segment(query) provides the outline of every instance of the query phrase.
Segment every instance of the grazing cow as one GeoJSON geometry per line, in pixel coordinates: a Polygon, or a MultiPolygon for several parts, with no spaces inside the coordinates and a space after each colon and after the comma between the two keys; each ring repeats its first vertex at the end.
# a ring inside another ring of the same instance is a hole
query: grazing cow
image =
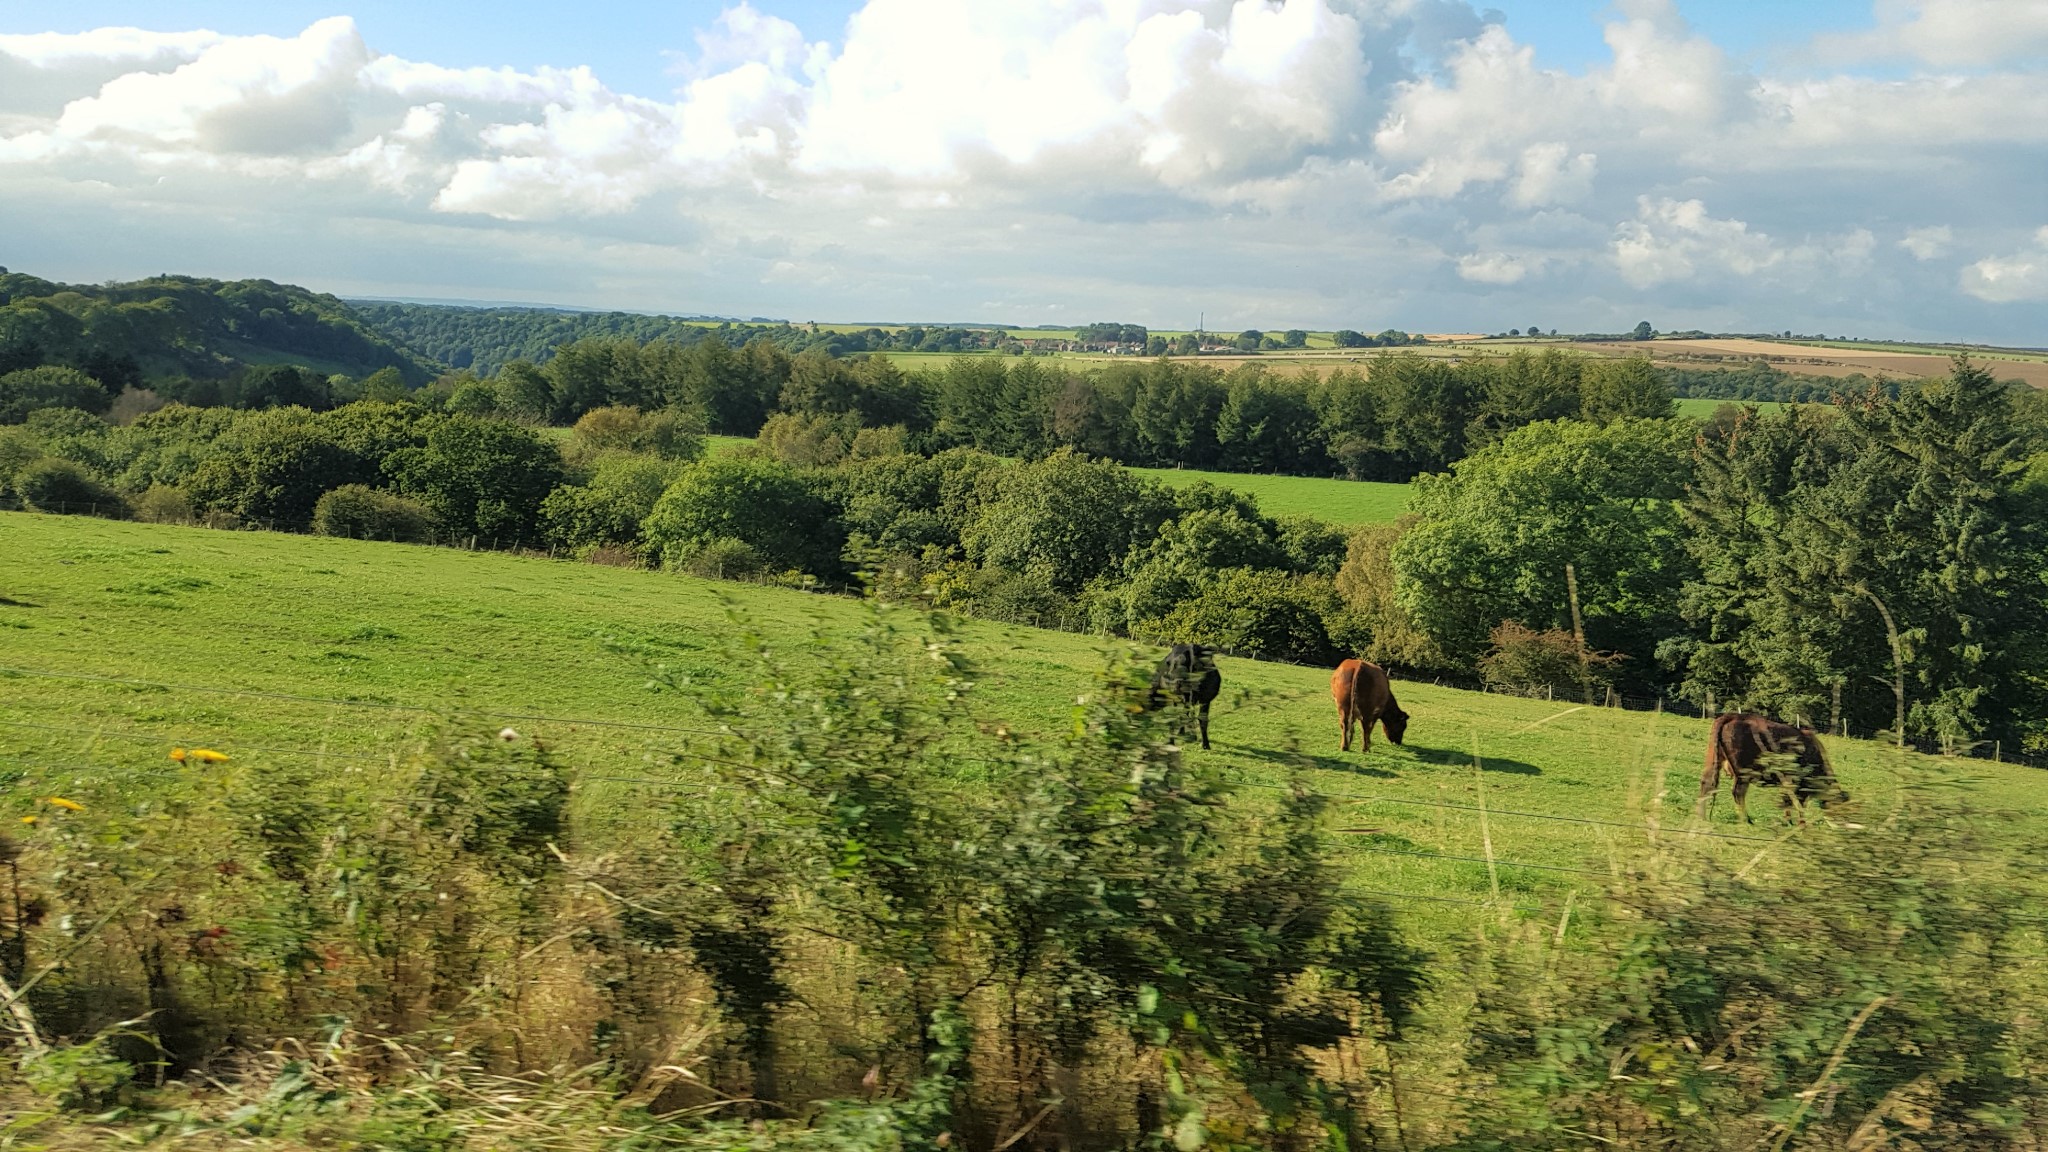
{"type": "Polygon", "coordinates": [[[1378,665],[1357,659],[1345,659],[1334,671],[1331,678],[1331,691],[1337,707],[1342,733],[1341,751],[1350,751],[1354,720],[1362,725],[1362,752],[1369,753],[1372,727],[1376,721],[1381,724],[1388,739],[1397,746],[1403,742],[1408,717],[1395,700],[1387,673],[1378,665]]]}
{"type": "Polygon", "coordinates": [[[1817,732],[1813,728],[1788,725],[1758,714],[1738,713],[1718,716],[1713,721],[1695,813],[1703,818],[1708,804],[1717,791],[1720,774],[1724,766],[1732,773],[1732,795],[1745,823],[1750,820],[1746,807],[1746,793],[1752,783],[1759,782],[1784,789],[1780,800],[1788,812],[1813,800],[1825,806],[1849,799],[1837,783],[1817,732]]]}
{"type": "Polygon", "coordinates": [[[1221,678],[1215,663],[1216,648],[1201,644],[1175,644],[1152,677],[1147,703],[1148,709],[1158,709],[1173,699],[1182,705],[1184,717],[1187,710],[1196,710],[1201,744],[1205,750],[1210,748],[1208,725],[1210,704],[1220,694],[1221,678]]]}

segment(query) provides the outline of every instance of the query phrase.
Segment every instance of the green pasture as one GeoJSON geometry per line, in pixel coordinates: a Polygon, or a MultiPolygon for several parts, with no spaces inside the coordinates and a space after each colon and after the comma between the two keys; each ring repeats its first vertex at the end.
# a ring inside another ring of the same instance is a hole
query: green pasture
{"type": "Polygon", "coordinates": [[[1766,401],[1737,401],[1707,398],[1680,398],[1675,401],[1678,415],[1694,419],[1705,419],[1711,417],[1716,410],[1724,404],[1753,405],[1761,411],[1772,411],[1785,407],[1785,403],[1766,401]]]}
{"type": "Polygon", "coordinates": [[[1131,468],[1133,472],[1176,486],[1206,482],[1255,497],[1261,510],[1271,516],[1305,515],[1340,525],[1388,522],[1404,513],[1413,490],[1410,485],[1294,476],[1234,473],[1162,468],[1131,468]]]}
{"type": "MultiPolygon", "coordinates": [[[[158,790],[192,786],[195,771],[232,793],[239,780],[292,760],[317,760],[332,788],[375,788],[440,725],[471,731],[509,726],[549,742],[575,770],[576,852],[596,856],[652,821],[671,823],[718,801],[706,761],[728,746],[693,693],[745,685],[740,637],[751,632],[791,657],[861,627],[867,607],[844,598],[568,562],[404,545],[0,513],[0,818],[11,825],[49,796],[148,812],[158,790]],[[174,746],[208,746],[232,757],[224,767],[186,767],[167,758],[174,746]]],[[[1214,751],[1188,754],[1240,788],[1230,803],[1264,807],[1294,778],[1335,798],[1350,883],[1396,903],[1416,933],[1448,937],[1481,915],[1492,890],[1525,915],[1553,918],[1572,891],[1598,886],[1660,836],[1688,835],[1704,725],[1690,718],[1486,695],[1402,681],[1398,695],[1412,716],[1407,745],[1340,754],[1324,669],[1223,659],[1225,690],[1213,716],[1214,751]]],[[[956,640],[980,671],[979,707],[1023,737],[1062,732],[1117,646],[1115,641],[968,620],[956,640]]],[[[1882,819],[1904,779],[1954,781],[1988,806],[2039,814],[2048,803],[2048,776],[2008,766],[1937,761],[1846,739],[1831,746],[1838,771],[1867,819],[1882,819]]],[[[1704,831],[1764,840],[1704,838],[1735,861],[1757,854],[1780,832],[1764,799],[1759,825],[1741,827],[1724,797],[1704,831]]],[[[959,749],[963,775],[999,790],[1011,782],[981,769],[970,744],[959,749]]],[[[897,626],[921,634],[923,618],[892,613],[897,626]]]]}

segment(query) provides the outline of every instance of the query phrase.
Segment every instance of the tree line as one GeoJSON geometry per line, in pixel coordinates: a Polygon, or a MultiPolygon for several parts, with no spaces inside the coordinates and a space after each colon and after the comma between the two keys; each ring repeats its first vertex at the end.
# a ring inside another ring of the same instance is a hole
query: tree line
{"type": "Polygon", "coordinates": [[[1065,448],[1134,465],[1400,480],[1440,468],[1520,424],[1569,416],[1595,420],[1669,415],[1673,401],[1657,370],[1644,359],[1601,360],[1548,351],[1456,363],[1412,354],[1383,354],[1366,371],[1284,374],[1251,363],[1226,370],[1195,361],[1160,359],[1078,370],[1058,362],[1031,358],[961,357],[935,370],[907,371],[885,357],[835,357],[816,349],[793,356],[759,339],[737,350],[715,339],[688,345],[593,339],[563,345],[546,365],[510,364],[494,377],[448,382],[452,407],[565,423],[596,407],[673,408],[696,414],[711,433],[754,436],[774,413],[856,421],[863,427],[901,428],[909,446],[924,453],[969,446],[998,455],[1034,458],[1065,448]]]}
{"type": "MultiPolygon", "coordinates": [[[[1605,688],[1765,710],[1831,727],[1894,731],[1957,748],[1988,741],[2013,751],[2039,746],[2048,709],[2030,673],[2043,637],[2043,467],[2048,405],[1970,365],[1894,398],[1876,389],[1839,406],[1725,407],[1710,421],[1569,410],[1496,428],[1469,454],[1442,421],[1439,454],[1404,461],[1422,475],[1407,519],[1345,532],[1314,520],[1267,517],[1251,498],[1204,484],[1167,489],[1080,445],[1046,442],[1031,396],[1131,382],[1134,412],[1151,413],[1206,381],[1223,387],[1219,408],[1234,420],[1274,394],[1299,401],[1306,425],[1333,385],[1242,372],[1211,376],[1168,361],[1084,378],[1040,376],[1032,361],[962,360],[932,377],[905,376],[885,361],[798,357],[753,446],[705,459],[698,409],[609,404],[587,410],[559,443],[518,421],[465,405],[463,389],[314,410],[165,408],[120,427],[77,409],[43,409],[0,435],[0,471],[10,495],[34,506],[265,524],[379,538],[443,538],[644,562],[699,573],[886,594],[989,617],[1166,642],[1202,640],[1248,656],[1319,662],[1358,652],[1398,667],[1574,695],[1605,688]],[[937,386],[938,417],[915,421],[915,388],[937,386]]],[[[1376,393],[1338,377],[1336,395],[1369,403],[1422,381],[1458,381],[1458,368],[1397,358],[1376,393]]],[[[564,350],[563,380],[585,354],[628,344],[564,350]]],[[[742,366],[760,346],[722,354],[742,366]]]]}

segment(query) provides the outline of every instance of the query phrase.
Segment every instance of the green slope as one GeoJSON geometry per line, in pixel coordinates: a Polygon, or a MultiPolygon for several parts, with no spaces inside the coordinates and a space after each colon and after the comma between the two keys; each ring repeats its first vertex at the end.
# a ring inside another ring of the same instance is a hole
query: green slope
{"type": "MultiPolygon", "coordinates": [[[[713,725],[687,692],[649,689],[657,681],[731,685],[734,640],[747,629],[789,649],[857,627],[863,607],[844,599],[652,573],[433,548],[0,513],[0,667],[0,752],[0,817],[10,821],[53,792],[95,803],[146,799],[172,745],[207,745],[229,752],[242,771],[313,755],[369,785],[443,716],[465,728],[513,726],[555,743],[577,769],[576,813],[586,851],[628,838],[641,821],[674,819],[673,806],[712,802],[702,761],[713,725]]],[[[1644,848],[1647,821],[1679,828],[1688,824],[1705,726],[1698,720],[1499,697],[1402,682],[1398,694],[1413,717],[1406,745],[1340,755],[1324,669],[1226,659],[1211,752],[1191,755],[1244,787],[1235,803],[1266,805],[1297,764],[1313,787],[1354,802],[1339,810],[1356,887],[1390,894],[1423,935],[1449,933],[1479,915],[1494,854],[1503,896],[1531,915],[1555,916],[1560,900],[1644,848]]],[[[967,621],[959,641],[983,672],[982,705],[1025,732],[1059,732],[1105,662],[1109,640],[967,621]]],[[[2038,813],[2048,806],[2048,775],[2006,766],[1909,758],[1914,777],[1958,776],[1989,805],[2038,813]]],[[[1897,791],[1896,753],[1864,742],[1837,741],[1830,747],[1847,789],[1878,812],[1897,791]]],[[[1719,834],[1771,835],[1770,826],[1739,827],[1724,797],[1710,827],[1719,834]]],[[[1756,841],[1715,840],[1732,858],[1757,851],[1756,841]]]]}
{"type": "Polygon", "coordinates": [[[175,275],[106,285],[66,285],[0,269],[0,363],[21,364],[40,362],[82,365],[128,361],[146,377],[222,378],[251,365],[288,364],[359,377],[395,366],[414,384],[430,379],[440,366],[376,331],[337,297],[264,280],[221,281],[175,275]]]}
{"type": "Polygon", "coordinates": [[[1405,511],[1412,492],[1411,485],[1306,477],[1216,472],[1180,469],[1136,468],[1132,471],[1175,486],[1206,482],[1256,497],[1261,511],[1271,516],[1308,516],[1341,525],[1387,522],[1396,519],[1405,511]]]}

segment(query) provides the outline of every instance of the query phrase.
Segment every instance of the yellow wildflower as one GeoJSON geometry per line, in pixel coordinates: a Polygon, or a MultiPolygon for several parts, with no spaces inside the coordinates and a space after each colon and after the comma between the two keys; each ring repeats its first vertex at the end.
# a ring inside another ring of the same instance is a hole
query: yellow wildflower
{"type": "Polygon", "coordinates": [[[52,796],[45,798],[46,802],[56,807],[76,812],[81,812],[85,810],[85,806],[78,802],[62,797],[52,796]]]}
{"type": "Polygon", "coordinates": [[[38,817],[34,815],[27,815],[20,818],[20,822],[26,825],[35,825],[38,821],[38,817]]]}
{"type": "Polygon", "coordinates": [[[196,748],[191,750],[189,754],[192,758],[205,763],[216,763],[228,761],[229,757],[225,754],[211,749],[201,748],[196,748]]]}
{"type": "Polygon", "coordinates": [[[187,758],[187,751],[182,747],[174,747],[169,754],[170,759],[177,762],[184,762],[187,758]]]}

